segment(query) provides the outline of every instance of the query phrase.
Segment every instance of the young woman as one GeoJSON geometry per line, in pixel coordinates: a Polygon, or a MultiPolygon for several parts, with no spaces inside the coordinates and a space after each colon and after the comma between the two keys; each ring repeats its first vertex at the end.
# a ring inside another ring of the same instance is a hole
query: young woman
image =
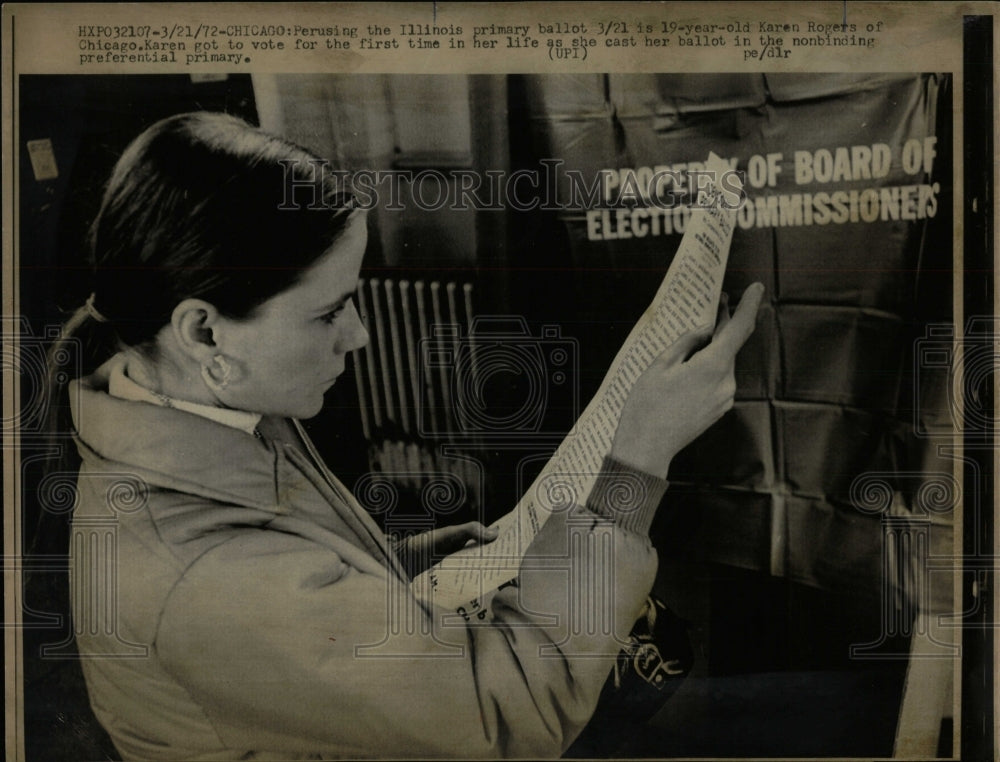
{"type": "MultiPolygon", "coordinates": [[[[733,404],[733,357],[752,331],[762,288],[752,287],[731,321],[725,310],[713,335],[690,335],[670,349],[638,380],[588,504],[551,517],[532,544],[517,583],[495,594],[487,619],[469,624],[412,598],[405,570],[384,536],[322,461],[297,421],[316,415],[350,354],[369,338],[352,299],[367,241],[366,218],[307,151],[225,115],[198,113],[175,116],[151,126],[125,151],[114,171],[92,232],[95,291],[66,329],[107,347],[107,362],[69,387],[73,427],[81,459],[71,550],[75,630],[92,707],[125,759],[278,759],[369,756],[393,757],[552,756],[563,752],[589,719],[623,638],[630,630],[652,585],[657,559],[646,534],[672,457],[733,404]],[[587,605],[588,627],[571,626],[579,605],[587,605]],[[614,493],[623,479],[630,485],[630,502],[614,493]],[[285,196],[290,187],[302,194],[300,203],[285,196]],[[709,345],[685,361],[687,354],[710,338],[709,345]],[[590,580],[584,596],[573,581],[590,580]]],[[[491,535],[477,524],[435,532],[416,541],[439,550],[491,535]]]]}

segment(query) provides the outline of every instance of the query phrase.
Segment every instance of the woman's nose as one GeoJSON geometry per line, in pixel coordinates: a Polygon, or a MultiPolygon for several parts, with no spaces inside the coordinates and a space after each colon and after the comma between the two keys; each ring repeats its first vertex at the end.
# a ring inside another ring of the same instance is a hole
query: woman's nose
{"type": "Polygon", "coordinates": [[[345,317],[347,318],[338,348],[345,353],[363,348],[369,343],[369,334],[355,307],[352,303],[345,317]]]}

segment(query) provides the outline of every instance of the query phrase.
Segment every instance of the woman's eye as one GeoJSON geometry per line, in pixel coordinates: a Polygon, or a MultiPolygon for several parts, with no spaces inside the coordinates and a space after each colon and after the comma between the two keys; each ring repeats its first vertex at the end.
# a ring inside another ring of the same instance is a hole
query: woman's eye
{"type": "Polygon", "coordinates": [[[331,324],[353,303],[353,299],[348,299],[338,307],[323,315],[318,319],[327,324],[331,324]]]}

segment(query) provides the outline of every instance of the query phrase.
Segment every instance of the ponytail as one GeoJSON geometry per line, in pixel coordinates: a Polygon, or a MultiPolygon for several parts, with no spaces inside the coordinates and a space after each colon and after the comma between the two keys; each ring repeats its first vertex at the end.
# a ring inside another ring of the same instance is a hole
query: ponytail
{"type": "Polygon", "coordinates": [[[109,358],[121,347],[114,327],[95,305],[95,297],[93,294],[71,314],[47,349],[45,373],[40,392],[45,404],[44,419],[46,448],[53,456],[47,460],[34,494],[33,504],[25,503],[25,547],[29,553],[65,555],[67,546],[69,513],[50,510],[53,496],[47,494],[47,487],[58,482],[61,490],[65,488],[65,479],[71,478],[79,469],[79,457],[72,439],[74,431],[68,393],[69,385],[76,377],[88,375],[109,358]],[[32,519],[31,512],[38,514],[32,519]]]}
{"type": "Polygon", "coordinates": [[[24,411],[31,419],[22,435],[41,435],[44,445],[42,457],[25,453],[21,462],[22,553],[26,559],[22,580],[22,593],[26,611],[43,612],[60,617],[61,624],[43,634],[48,643],[72,643],[69,581],[66,572],[52,573],[69,560],[72,515],[77,499],[76,484],[80,461],[74,441],[68,391],[71,380],[90,372],[117,350],[118,342],[113,325],[97,310],[93,296],[71,314],[45,351],[45,365],[34,377],[35,388],[25,391],[32,395],[32,404],[25,403],[35,414],[24,411]],[[38,403],[46,405],[40,411],[33,406],[38,403]]]}

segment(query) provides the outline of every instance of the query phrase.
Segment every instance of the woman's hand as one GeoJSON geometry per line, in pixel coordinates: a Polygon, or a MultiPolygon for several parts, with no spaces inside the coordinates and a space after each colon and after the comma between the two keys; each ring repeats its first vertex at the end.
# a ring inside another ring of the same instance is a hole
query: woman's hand
{"type": "Polygon", "coordinates": [[[399,549],[399,555],[411,576],[415,576],[427,568],[434,557],[442,557],[458,551],[471,543],[490,543],[498,537],[497,528],[487,527],[477,521],[451,526],[446,526],[406,538],[399,549]]]}
{"type": "Polygon", "coordinates": [[[620,461],[651,474],[665,478],[673,457],[714,423],[733,406],[736,387],[734,372],[735,355],[753,332],[764,288],[762,284],[756,283],[747,288],[735,313],[730,320],[727,299],[722,299],[715,333],[710,335],[708,329],[687,334],[666,349],[638,379],[628,397],[612,446],[611,455],[620,461]]]}

